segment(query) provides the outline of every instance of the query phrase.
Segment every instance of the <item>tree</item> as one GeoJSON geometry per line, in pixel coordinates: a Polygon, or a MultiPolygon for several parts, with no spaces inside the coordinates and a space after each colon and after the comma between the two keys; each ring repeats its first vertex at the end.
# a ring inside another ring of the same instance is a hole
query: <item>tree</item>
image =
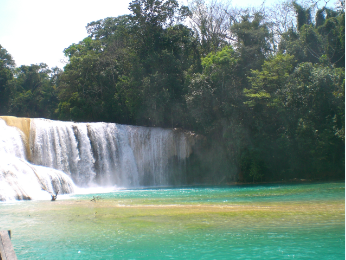
{"type": "Polygon", "coordinates": [[[282,90],[287,82],[294,68],[295,63],[294,56],[278,54],[265,61],[261,70],[252,70],[249,80],[251,88],[244,88],[244,94],[247,99],[244,103],[249,109],[249,125],[251,133],[251,141],[250,145],[243,148],[241,160],[243,178],[248,179],[252,176],[257,176],[262,177],[261,172],[265,172],[264,179],[286,178],[283,172],[288,165],[286,160],[287,156],[286,152],[288,148],[282,137],[287,129],[287,116],[292,116],[285,113],[283,106],[284,102],[281,97],[282,90]],[[251,169],[252,165],[256,169],[262,169],[255,174],[251,169]]]}
{"type": "Polygon", "coordinates": [[[9,113],[13,115],[27,117],[35,117],[56,118],[55,112],[58,102],[58,95],[56,86],[61,70],[57,68],[49,69],[47,65],[43,63],[39,64],[33,64],[29,66],[23,65],[15,69],[15,78],[12,80],[13,90],[11,94],[11,103],[9,109],[9,113]]]}
{"type": "Polygon", "coordinates": [[[312,23],[311,18],[311,9],[309,8],[303,8],[302,6],[295,2],[292,2],[293,6],[296,12],[297,18],[297,27],[298,31],[301,30],[302,26],[305,25],[309,25],[312,23]]]}
{"type": "Polygon", "coordinates": [[[129,10],[132,11],[132,18],[137,24],[141,26],[146,25],[152,26],[163,27],[167,25],[172,26],[176,21],[181,22],[188,14],[189,16],[189,11],[187,7],[183,6],[179,8],[179,3],[175,0],[133,0],[129,6],[129,10]]]}
{"type": "Polygon", "coordinates": [[[199,58],[196,43],[192,31],[181,23],[189,14],[188,8],[184,6],[180,7],[176,0],[162,1],[142,0],[131,2],[129,8],[133,13],[130,17],[134,24],[133,29],[133,34],[134,38],[132,47],[138,63],[132,68],[137,70],[131,70],[126,85],[131,88],[131,96],[134,97],[133,93],[137,93],[136,103],[139,104],[135,119],[137,124],[141,124],[155,126],[166,126],[174,127],[184,125],[185,120],[184,113],[185,108],[183,96],[185,94],[184,73],[191,65],[198,63],[199,58]]]}
{"type": "MultiPolygon", "coordinates": [[[[303,2],[283,3],[268,12],[264,5],[259,9],[234,9],[217,0],[208,3],[202,0],[193,0],[190,5],[191,11],[185,6],[180,7],[176,0],[135,0],[128,5],[132,14],[116,17],[110,17],[87,24],[88,37],[64,50],[66,56],[69,60],[63,72],[56,68],[49,69],[44,63],[16,68],[4,59],[0,65],[0,91],[7,94],[0,97],[8,103],[9,113],[21,116],[57,118],[61,120],[88,121],[103,121],[146,126],[175,127],[192,130],[204,136],[190,159],[189,170],[198,170],[188,175],[187,179],[198,182],[202,180],[218,184],[231,181],[268,181],[297,178],[310,178],[314,179],[343,178],[344,170],[344,39],[344,0],[340,1],[340,8],[329,9],[309,0],[303,2]],[[187,18],[191,19],[190,28],[183,23],[187,18]]],[[[2,56],[6,57],[7,53],[2,51],[2,56]]]]}
{"type": "Polygon", "coordinates": [[[270,33],[268,29],[268,26],[265,22],[263,14],[259,12],[255,12],[252,16],[248,13],[242,16],[240,22],[236,21],[232,24],[231,29],[232,34],[236,37],[236,44],[237,50],[240,54],[239,65],[239,72],[244,78],[243,84],[246,84],[246,79],[248,75],[249,77],[250,70],[259,69],[267,57],[270,55],[271,51],[270,42],[272,42],[270,33]]]}
{"type": "Polygon", "coordinates": [[[114,110],[113,104],[115,92],[115,85],[117,81],[119,72],[121,69],[118,62],[115,58],[117,54],[108,55],[107,51],[104,49],[103,44],[100,40],[87,37],[78,44],[74,44],[65,50],[65,55],[69,58],[69,62],[65,67],[64,72],[61,77],[59,84],[59,96],[60,100],[59,109],[59,118],[63,120],[88,121],[97,121],[98,119],[104,121],[110,121],[117,119],[121,122],[121,118],[117,118],[118,114],[111,115],[114,110]]]}
{"type": "Polygon", "coordinates": [[[230,4],[226,4],[216,0],[210,1],[207,6],[205,0],[197,0],[189,2],[189,7],[191,11],[190,20],[191,18],[191,26],[199,40],[201,45],[201,53],[206,56],[208,53],[217,51],[228,44],[232,39],[230,35],[230,17],[235,11],[230,8],[230,4]]]}
{"type": "Polygon", "coordinates": [[[261,151],[260,156],[255,155],[256,160],[263,161],[268,170],[266,177],[281,179],[297,178],[298,176],[306,178],[339,178],[344,172],[343,159],[344,149],[343,126],[344,110],[344,99],[341,93],[344,88],[344,74],[343,70],[321,65],[314,65],[310,63],[301,63],[292,71],[295,62],[293,56],[287,55],[279,55],[271,60],[264,63],[261,71],[253,71],[253,76],[249,78],[253,88],[244,91],[249,100],[245,103],[253,110],[254,116],[252,131],[253,140],[252,144],[256,149],[261,151]]]}
{"type": "Polygon", "coordinates": [[[202,65],[203,69],[202,73],[191,73],[188,78],[189,85],[188,88],[188,92],[185,97],[186,99],[187,105],[192,117],[195,121],[196,125],[200,131],[206,134],[212,132],[215,127],[217,128],[218,121],[232,113],[232,110],[239,105],[239,96],[236,95],[236,82],[235,67],[237,63],[237,56],[232,47],[231,46],[227,46],[215,53],[210,53],[204,58],[202,58],[202,65]]]}
{"type": "Polygon", "coordinates": [[[282,53],[288,53],[295,56],[299,62],[325,63],[334,64],[338,67],[344,67],[344,40],[345,36],[344,21],[344,10],[335,11],[325,7],[317,10],[314,25],[311,16],[311,7],[305,8],[294,2],[293,5],[295,9],[297,17],[297,28],[292,28],[282,35],[279,45],[279,51],[282,53]]]}
{"type": "Polygon", "coordinates": [[[316,16],[316,27],[318,32],[321,36],[323,40],[322,52],[321,58],[328,59],[329,63],[333,64],[337,67],[344,67],[345,65],[345,28],[345,16],[344,9],[338,12],[327,8],[324,8],[319,10],[316,16]]]}
{"type": "Polygon", "coordinates": [[[15,63],[11,56],[7,51],[7,50],[0,45],[0,114],[6,114],[8,111],[9,101],[11,92],[10,87],[10,82],[13,78],[13,70],[15,66],[15,63]]]}
{"type": "Polygon", "coordinates": [[[236,69],[239,57],[231,46],[225,46],[224,48],[215,53],[210,53],[204,58],[202,58],[202,72],[198,73],[190,72],[187,76],[188,88],[188,92],[185,96],[189,113],[195,130],[207,137],[207,141],[204,148],[207,152],[201,157],[207,157],[210,162],[214,167],[208,168],[211,166],[206,164],[206,159],[201,159],[202,168],[207,169],[216,181],[224,180],[229,181],[235,181],[238,174],[239,164],[239,160],[241,156],[241,147],[247,144],[248,140],[248,134],[246,122],[246,113],[243,101],[243,97],[241,81],[236,69]]]}

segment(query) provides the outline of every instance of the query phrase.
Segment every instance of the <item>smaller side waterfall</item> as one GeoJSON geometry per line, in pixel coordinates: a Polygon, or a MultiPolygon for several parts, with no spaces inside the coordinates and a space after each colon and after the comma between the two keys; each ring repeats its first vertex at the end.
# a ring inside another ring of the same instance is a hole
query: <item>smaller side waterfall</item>
{"type": "Polygon", "coordinates": [[[4,120],[0,119],[0,201],[20,199],[40,199],[44,198],[49,199],[51,194],[56,194],[57,192],[60,194],[72,193],[74,190],[74,184],[70,177],[61,171],[41,166],[31,164],[25,160],[25,146],[23,140],[23,133],[15,127],[7,126],[4,120]]]}

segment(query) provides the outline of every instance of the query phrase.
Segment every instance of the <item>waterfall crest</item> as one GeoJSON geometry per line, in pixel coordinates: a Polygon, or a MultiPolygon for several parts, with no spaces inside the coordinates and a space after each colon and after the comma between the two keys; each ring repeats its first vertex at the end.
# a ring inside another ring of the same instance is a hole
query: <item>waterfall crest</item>
{"type": "Polygon", "coordinates": [[[0,188],[5,187],[8,191],[12,186],[12,192],[0,192],[0,200],[9,199],[5,196],[20,198],[32,197],[32,192],[24,185],[26,177],[37,181],[29,189],[46,189],[53,192],[58,189],[66,193],[72,192],[74,184],[81,187],[102,186],[113,186],[129,188],[147,186],[157,186],[180,185],[186,183],[184,168],[185,169],[186,160],[190,155],[196,139],[193,133],[178,130],[133,126],[110,123],[84,123],[64,122],[45,119],[25,119],[25,123],[20,123],[20,118],[14,118],[2,117],[5,121],[0,118],[0,153],[10,158],[7,163],[0,162],[0,188]]]}

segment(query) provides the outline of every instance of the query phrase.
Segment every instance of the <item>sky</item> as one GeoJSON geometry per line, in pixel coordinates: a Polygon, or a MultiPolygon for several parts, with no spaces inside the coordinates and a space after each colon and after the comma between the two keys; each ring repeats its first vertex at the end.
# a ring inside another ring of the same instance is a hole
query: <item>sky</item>
{"type": "Polygon", "coordinates": [[[51,67],[57,66],[61,68],[65,65],[59,60],[64,59],[63,50],[68,47],[73,43],[77,43],[85,38],[87,34],[85,26],[90,22],[109,17],[129,13],[128,6],[130,1],[118,0],[98,0],[96,1],[88,0],[0,0],[0,43],[12,56],[16,63],[16,66],[42,63],[46,63],[51,67]]]}
{"type": "MultiPolygon", "coordinates": [[[[0,0],[0,45],[8,51],[16,62],[16,66],[45,63],[50,67],[57,66],[61,68],[65,65],[66,59],[63,54],[63,50],[68,47],[73,43],[77,43],[87,37],[86,25],[90,22],[109,17],[114,17],[125,14],[129,14],[128,6],[131,1],[127,0],[31,0],[0,0]]],[[[232,6],[239,7],[255,6],[260,4],[264,1],[252,0],[232,0],[232,6]]],[[[266,0],[266,4],[270,4],[276,0],[266,0]]]]}

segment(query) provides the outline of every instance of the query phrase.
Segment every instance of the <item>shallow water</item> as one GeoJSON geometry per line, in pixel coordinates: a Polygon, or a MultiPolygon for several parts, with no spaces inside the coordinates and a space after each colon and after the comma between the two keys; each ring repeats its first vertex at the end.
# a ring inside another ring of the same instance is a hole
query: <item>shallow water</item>
{"type": "Polygon", "coordinates": [[[277,185],[187,188],[122,190],[101,194],[86,194],[66,196],[59,196],[57,201],[26,201],[10,203],[0,203],[0,229],[11,229],[13,246],[19,259],[345,259],[345,183],[324,183],[318,184],[277,185]],[[94,195],[97,201],[91,201],[94,195]]]}

